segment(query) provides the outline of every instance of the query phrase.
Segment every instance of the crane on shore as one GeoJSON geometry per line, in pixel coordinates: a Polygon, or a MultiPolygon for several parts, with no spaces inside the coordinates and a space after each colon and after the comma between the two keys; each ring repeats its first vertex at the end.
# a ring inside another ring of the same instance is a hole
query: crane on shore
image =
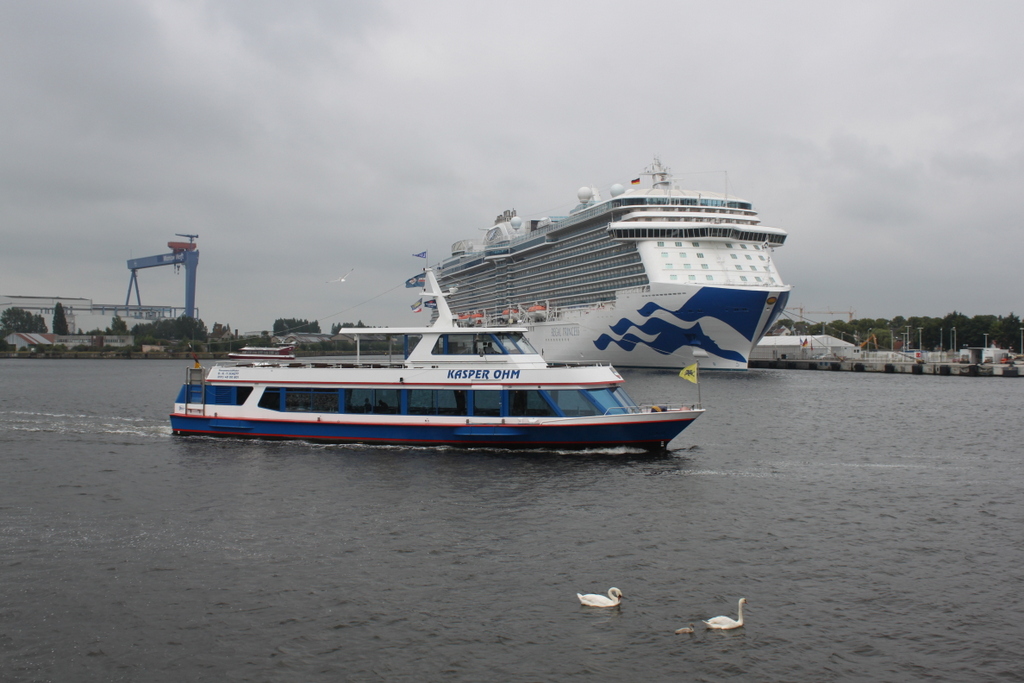
{"type": "Polygon", "coordinates": [[[176,271],[184,264],[185,270],[185,305],[183,315],[194,318],[195,312],[196,274],[199,256],[198,246],[194,240],[198,238],[198,234],[176,234],[176,236],[188,238],[189,242],[171,241],[167,243],[172,252],[168,254],[164,254],[127,260],[127,266],[131,271],[131,275],[125,305],[129,306],[133,287],[136,294],[137,306],[141,307],[141,300],[138,283],[137,271],[144,268],[173,265],[176,271]]]}

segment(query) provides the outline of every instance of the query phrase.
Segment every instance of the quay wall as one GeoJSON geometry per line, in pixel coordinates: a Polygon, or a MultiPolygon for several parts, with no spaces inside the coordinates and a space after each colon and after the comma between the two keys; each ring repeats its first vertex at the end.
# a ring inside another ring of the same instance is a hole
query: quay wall
{"type": "Polygon", "coordinates": [[[927,362],[914,362],[855,360],[833,360],[815,359],[813,360],[751,360],[748,365],[752,369],[782,369],[851,372],[870,372],[890,374],[905,374],[982,377],[1017,377],[1024,376],[1020,366],[1013,364],[979,364],[927,362]]]}

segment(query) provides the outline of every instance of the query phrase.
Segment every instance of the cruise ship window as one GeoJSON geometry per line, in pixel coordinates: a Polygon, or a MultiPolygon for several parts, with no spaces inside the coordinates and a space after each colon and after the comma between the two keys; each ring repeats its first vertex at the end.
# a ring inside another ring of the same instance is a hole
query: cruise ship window
{"type": "Polygon", "coordinates": [[[692,265],[693,264],[687,263],[683,265],[685,269],[691,269],[692,265]]]}
{"type": "Polygon", "coordinates": [[[759,255],[759,259],[763,261],[765,261],[766,260],[764,256],[763,255],[759,255]]]}
{"type": "Polygon", "coordinates": [[[756,271],[757,267],[753,265],[751,265],[749,270],[756,271]]]}
{"type": "Polygon", "coordinates": [[[675,274],[671,274],[670,276],[670,280],[674,280],[673,281],[678,279],[678,276],[675,274]]]}
{"type": "Polygon", "coordinates": [[[691,242],[692,246],[696,248],[700,246],[699,242],[691,242]]]}
{"type": "Polygon", "coordinates": [[[675,246],[678,247],[683,247],[682,242],[675,242],[675,246]]]}
{"type": "Polygon", "coordinates": [[[669,255],[668,252],[662,252],[661,255],[662,258],[668,258],[669,255]]]}
{"type": "Polygon", "coordinates": [[[708,269],[710,268],[709,264],[708,264],[704,263],[706,264],[701,264],[703,270],[704,269],[708,269]]]}
{"type": "Polygon", "coordinates": [[[725,243],[725,247],[728,248],[733,248],[733,244],[731,243],[725,243]]]}
{"type": "Polygon", "coordinates": [[[740,280],[744,282],[748,281],[748,280],[747,276],[741,276],[740,280]]]}
{"type": "Polygon", "coordinates": [[[740,245],[742,249],[746,249],[749,247],[745,244],[742,244],[740,245]]]}
{"type": "Polygon", "coordinates": [[[707,280],[712,281],[713,281],[714,277],[713,275],[707,275],[706,278],[707,280]]]}
{"type": "Polygon", "coordinates": [[[752,256],[748,254],[745,256],[747,260],[752,260],[752,256]]]}
{"type": "Polygon", "coordinates": [[[763,282],[762,278],[759,276],[755,276],[755,280],[758,282],[763,282]]]}
{"type": "Polygon", "coordinates": [[[682,258],[686,258],[686,256],[687,256],[685,252],[679,252],[679,257],[682,258]]]}
{"type": "Polygon", "coordinates": [[[689,276],[689,280],[694,281],[696,280],[696,276],[692,274],[690,275],[689,276]]]}
{"type": "Polygon", "coordinates": [[[734,253],[730,254],[730,255],[732,259],[738,259],[738,255],[734,253]]]}
{"type": "Polygon", "coordinates": [[[665,264],[666,269],[671,269],[673,268],[673,264],[669,262],[665,264]]]}
{"type": "Polygon", "coordinates": [[[663,247],[665,246],[665,242],[658,242],[657,245],[659,247],[663,247]]]}
{"type": "Polygon", "coordinates": [[[704,254],[702,253],[696,253],[696,257],[699,258],[703,259],[704,258],[704,254]]]}
{"type": "Polygon", "coordinates": [[[742,271],[742,265],[738,264],[736,264],[735,267],[736,270],[738,270],[742,271]]]}

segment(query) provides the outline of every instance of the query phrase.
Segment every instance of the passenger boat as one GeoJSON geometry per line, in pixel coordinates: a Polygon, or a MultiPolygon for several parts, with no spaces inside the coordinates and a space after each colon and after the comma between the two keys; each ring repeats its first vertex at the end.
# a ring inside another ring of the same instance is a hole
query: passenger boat
{"type": "Polygon", "coordinates": [[[750,202],[727,193],[684,189],[658,159],[627,186],[612,184],[605,199],[597,188],[583,187],[577,191],[578,204],[565,216],[545,216],[524,221],[513,209],[499,214],[482,238],[457,241],[436,271],[441,286],[458,288],[449,302],[454,311],[483,313],[481,324],[509,323],[505,310],[523,311],[511,324],[525,324],[527,339],[549,360],[605,360],[619,367],[679,368],[696,362],[702,369],[745,370],[750,353],[785,308],[792,287],[784,283],[772,256],[785,242],[787,231],[762,225],[750,202]]]}
{"type": "Polygon", "coordinates": [[[236,359],[259,360],[295,360],[295,346],[261,347],[253,347],[247,346],[229,353],[227,358],[236,359]]]}
{"type": "Polygon", "coordinates": [[[345,328],[345,334],[357,336],[356,362],[302,362],[252,361],[191,367],[169,417],[174,434],[309,440],[321,442],[549,449],[586,449],[625,446],[657,451],[665,449],[670,441],[704,412],[700,405],[637,405],[623,389],[623,377],[608,363],[548,363],[527,341],[522,326],[459,328],[432,269],[425,270],[423,299],[436,301],[438,315],[432,326],[412,328],[345,328]],[[404,361],[393,363],[363,358],[357,343],[361,336],[385,334],[404,337],[404,361]]]}

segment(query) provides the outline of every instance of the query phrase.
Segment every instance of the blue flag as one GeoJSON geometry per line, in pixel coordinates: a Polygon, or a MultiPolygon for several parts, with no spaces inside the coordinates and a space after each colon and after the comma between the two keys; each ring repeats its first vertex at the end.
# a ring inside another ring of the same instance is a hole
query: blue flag
{"type": "Polygon", "coordinates": [[[406,288],[425,287],[425,272],[418,275],[407,279],[405,284],[406,288]]]}
{"type": "Polygon", "coordinates": [[[424,252],[413,254],[414,257],[425,258],[423,259],[427,258],[427,252],[425,251],[424,252]]]}
{"type": "Polygon", "coordinates": [[[433,300],[428,300],[424,302],[424,306],[427,308],[435,309],[437,308],[437,304],[436,300],[431,299],[433,300]]]}

